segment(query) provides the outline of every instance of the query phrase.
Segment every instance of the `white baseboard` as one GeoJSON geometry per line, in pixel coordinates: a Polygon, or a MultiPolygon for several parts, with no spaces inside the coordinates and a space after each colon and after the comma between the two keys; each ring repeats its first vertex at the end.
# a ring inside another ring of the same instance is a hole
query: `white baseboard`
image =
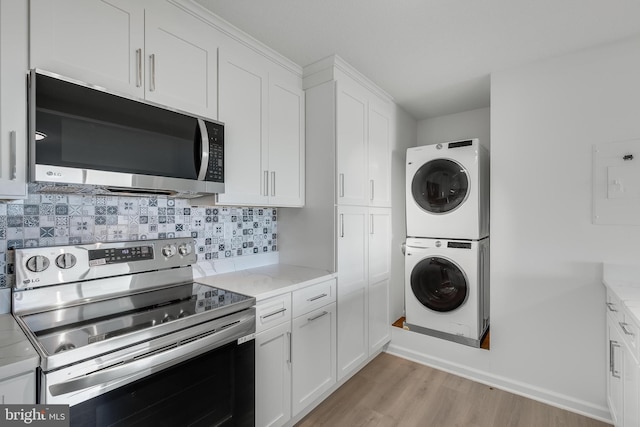
{"type": "Polygon", "coordinates": [[[608,407],[600,406],[565,395],[493,374],[450,362],[446,360],[420,353],[410,349],[396,345],[392,341],[386,350],[387,353],[394,355],[425,365],[496,388],[582,415],[611,424],[612,422],[608,407]]]}

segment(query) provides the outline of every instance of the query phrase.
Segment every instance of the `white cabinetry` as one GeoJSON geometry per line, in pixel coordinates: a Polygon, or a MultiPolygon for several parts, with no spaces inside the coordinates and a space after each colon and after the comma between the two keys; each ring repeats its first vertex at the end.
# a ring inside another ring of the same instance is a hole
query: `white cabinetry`
{"type": "Polygon", "coordinates": [[[308,406],[334,385],[336,381],[336,326],[335,279],[312,287],[294,292],[294,314],[300,311],[300,315],[294,318],[292,324],[292,363],[293,367],[292,384],[292,415],[295,416],[308,406]],[[297,297],[296,293],[302,293],[302,297],[297,297]],[[311,308],[321,306],[315,310],[311,308]]]}
{"type": "Polygon", "coordinates": [[[343,205],[380,206],[391,207],[390,189],[391,121],[389,107],[368,90],[350,79],[344,78],[336,83],[336,132],[338,187],[337,192],[337,203],[343,205]]]}
{"type": "Polygon", "coordinates": [[[31,50],[30,67],[47,70],[110,90],[162,104],[210,118],[217,118],[217,48],[221,36],[216,30],[199,19],[166,1],[86,0],[31,0],[31,50]]]}
{"type": "Polygon", "coordinates": [[[0,199],[26,198],[27,139],[26,104],[28,35],[27,31],[28,5],[26,1],[11,0],[0,2],[0,158],[0,199]]]}
{"type": "Polygon", "coordinates": [[[640,326],[621,301],[608,289],[607,294],[607,343],[608,347],[607,356],[608,367],[607,384],[607,400],[614,425],[620,427],[636,427],[640,425],[640,354],[638,350],[640,326]]]}
{"type": "Polygon", "coordinates": [[[256,316],[257,323],[255,344],[256,352],[256,377],[255,381],[256,399],[256,426],[281,426],[291,418],[291,295],[287,293],[261,302],[257,305],[256,316]]]}
{"type": "Polygon", "coordinates": [[[218,197],[219,204],[230,204],[256,206],[302,206],[304,202],[304,99],[301,78],[286,70],[276,66],[263,56],[239,43],[232,43],[220,50],[220,120],[225,123],[226,140],[230,143],[225,146],[225,192],[218,197]]]}
{"type": "Polygon", "coordinates": [[[335,278],[327,281],[262,301],[257,304],[256,349],[256,426],[282,426],[312,403],[336,383],[336,291],[335,278]]]}
{"type": "Polygon", "coordinates": [[[34,372],[28,373],[5,379],[0,380],[0,404],[35,404],[36,397],[35,382],[35,370],[34,372]]]}
{"type": "Polygon", "coordinates": [[[279,211],[280,262],[335,271],[338,275],[337,310],[337,375],[339,382],[351,375],[390,340],[389,291],[391,231],[390,180],[390,150],[393,145],[394,126],[392,100],[364,77],[337,57],[331,57],[305,68],[304,84],[305,88],[307,181],[305,209],[283,209],[279,211]]]}

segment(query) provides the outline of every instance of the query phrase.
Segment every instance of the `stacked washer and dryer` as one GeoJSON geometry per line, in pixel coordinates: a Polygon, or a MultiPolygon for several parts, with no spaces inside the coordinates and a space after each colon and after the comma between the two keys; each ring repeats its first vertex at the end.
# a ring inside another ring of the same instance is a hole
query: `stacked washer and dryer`
{"type": "Polygon", "coordinates": [[[489,326],[489,151],[480,145],[478,138],[439,144],[415,147],[407,149],[406,184],[406,212],[407,234],[405,257],[405,329],[476,347],[480,346],[489,326]]]}

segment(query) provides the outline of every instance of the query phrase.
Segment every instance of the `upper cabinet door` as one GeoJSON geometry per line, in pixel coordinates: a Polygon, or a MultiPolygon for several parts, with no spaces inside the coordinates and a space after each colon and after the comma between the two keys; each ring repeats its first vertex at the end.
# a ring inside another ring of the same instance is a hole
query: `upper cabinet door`
{"type": "Polygon", "coordinates": [[[368,121],[369,137],[368,153],[369,159],[369,206],[391,207],[391,193],[390,189],[391,179],[391,164],[390,160],[391,154],[391,134],[392,130],[389,109],[386,105],[371,101],[370,104],[368,121]]]}
{"type": "Polygon", "coordinates": [[[219,34],[214,28],[170,3],[163,1],[155,2],[145,10],[145,99],[212,119],[218,119],[217,104],[217,61],[219,34]]]}
{"type": "Polygon", "coordinates": [[[266,139],[266,122],[263,118],[266,108],[268,77],[267,67],[263,62],[263,58],[247,49],[234,45],[232,49],[221,48],[219,58],[219,77],[220,81],[219,102],[219,120],[225,123],[225,193],[219,195],[219,202],[223,204],[263,205],[268,202],[269,185],[268,157],[266,139]]]}
{"type": "Polygon", "coordinates": [[[0,156],[0,199],[11,199],[26,198],[27,194],[26,178],[27,154],[26,91],[27,83],[26,76],[28,44],[27,24],[28,16],[28,3],[21,1],[1,1],[0,6],[0,156]]]}
{"type": "Polygon", "coordinates": [[[144,6],[141,2],[124,0],[30,0],[30,28],[31,34],[30,67],[43,69],[116,91],[139,97],[144,97],[142,61],[144,46],[144,6]]]}
{"type": "Polygon", "coordinates": [[[304,111],[304,93],[300,86],[300,78],[282,71],[278,73],[272,71],[269,76],[268,144],[269,194],[269,204],[277,206],[304,206],[305,178],[304,111]]]}
{"type": "Polygon", "coordinates": [[[365,90],[352,82],[345,81],[338,81],[336,85],[337,92],[336,97],[337,102],[336,111],[336,145],[337,167],[337,205],[354,205],[367,206],[369,202],[368,192],[367,118],[368,102],[365,90]]]}

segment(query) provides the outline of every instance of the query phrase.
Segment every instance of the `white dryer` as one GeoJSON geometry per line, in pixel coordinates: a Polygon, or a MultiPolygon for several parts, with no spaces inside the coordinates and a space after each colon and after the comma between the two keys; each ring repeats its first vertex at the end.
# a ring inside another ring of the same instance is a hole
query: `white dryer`
{"type": "Polygon", "coordinates": [[[479,240],[489,235],[489,154],[487,149],[480,145],[478,138],[439,144],[408,148],[406,158],[406,220],[408,237],[446,238],[479,240]]]}
{"type": "Polygon", "coordinates": [[[475,347],[479,347],[489,325],[489,238],[476,241],[469,241],[442,239],[408,238],[406,242],[405,265],[405,327],[410,330],[446,339],[475,347]]]}

